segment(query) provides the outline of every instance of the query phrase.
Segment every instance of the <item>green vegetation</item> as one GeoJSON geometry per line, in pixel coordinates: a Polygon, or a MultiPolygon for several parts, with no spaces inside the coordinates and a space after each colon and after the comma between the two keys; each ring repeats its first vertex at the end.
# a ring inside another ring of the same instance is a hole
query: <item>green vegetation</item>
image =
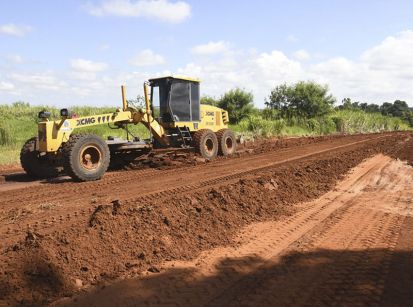
{"type": "MultiPolygon", "coordinates": [[[[355,133],[369,133],[374,132],[407,130],[413,128],[413,110],[409,108],[406,102],[397,100],[393,103],[385,103],[381,106],[374,104],[352,102],[350,98],[344,99],[338,107],[334,108],[335,99],[326,86],[311,82],[302,81],[292,85],[282,84],[274,88],[265,102],[266,108],[262,110],[251,110],[240,120],[233,118],[232,130],[247,136],[261,136],[265,137],[293,135],[297,136],[318,135],[340,133],[350,134],[355,133]]],[[[219,99],[216,105],[220,105],[219,99]]]]}
{"type": "MultiPolygon", "coordinates": [[[[238,88],[229,91],[218,99],[208,96],[201,97],[201,103],[217,106],[227,110],[230,116],[230,127],[237,133],[247,137],[260,136],[266,137],[277,136],[304,136],[343,133],[364,133],[413,129],[413,110],[403,101],[397,100],[393,103],[384,102],[382,105],[354,102],[349,98],[344,98],[341,105],[334,107],[335,99],[326,86],[311,82],[300,82],[290,85],[284,84],[274,87],[265,103],[265,109],[254,108],[252,93],[238,88]]],[[[31,106],[27,103],[17,102],[10,105],[0,105],[0,164],[9,164],[17,162],[22,144],[28,139],[36,134],[37,116],[40,111],[44,110],[51,111],[51,118],[59,118],[59,109],[45,106],[31,106]]],[[[106,124],[93,127],[83,128],[82,131],[96,134],[105,138],[108,136],[125,137],[125,131],[121,129],[111,129],[106,124]]],[[[80,116],[113,112],[116,108],[75,107],[70,110],[80,116]]],[[[150,137],[147,130],[143,125],[130,125],[131,134],[145,138],[150,137]]]]}
{"type": "Polygon", "coordinates": [[[261,110],[261,115],[253,115],[239,122],[239,125],[232,125],[232,129],[249,137],[256,136],[268,137],[275,136],[304,136],[321,135],[341,133],[347,134],[362,133],[369,133],[385,131],[394,131],[407,130],[411,129],[408,123],[399,118],[386,116],[379,113],[368,113],[357,110],[334,110],[328,116],[311,118],[299,117],[292,117],[288,119],[279,118],[277,119],[266,119],[263,115],[261,110]]]}
{"type": "Polygon", "coordinates": [[[217,106],[226,110],[227,110],[230,115],[230,123],[232,124],[240,122],[243,119],[247,117],[252,113],[254,109],[253,100],[253,94],[238,88],[231,90],[226,93],[222,96],[218,102],[217,106]]]}
{"type": "Polygon", "coordinates": [[[272,90],[268,100],[264,104],[269,108],[279,110],[282,117],[290,118],[296,116],[310,118],[324,116],[331,112],[335,99],[332,95],[328,93],[328,87],[310,81],[306,82],[302,81],[292,85],[283,84],[276,87],[272,90]]]}

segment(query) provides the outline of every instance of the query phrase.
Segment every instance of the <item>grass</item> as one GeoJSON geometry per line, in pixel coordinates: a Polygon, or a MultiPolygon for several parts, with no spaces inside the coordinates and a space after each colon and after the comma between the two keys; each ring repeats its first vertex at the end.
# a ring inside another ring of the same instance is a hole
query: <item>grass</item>
{"type": "Polygon", "coordinates": [[[385,131],[391,131],[412,130],[409,124],[401,119],[396,117],[385,116],[379,113],[369,113],[359,110],[337,110],[327,116],[318,118],[303,118],[295,117],[287,119],[278,118],[266,119],[261,116],[256,114],[244,119],[237,125],[231,126],[236,133],[249,137],[258,136],[262,137],[281,136],[306,136],[317,135],[338,134],[371,133],[385,131]]]}
{"type": "Polygon", "coordinates": [[[379,113],[367,113],[360,110],[339,110],[331,115],[331,119],[335,122],[336,126],[338,132],[343,133],[365,133],[385,131],[392,131],[407,130],[411,129],[408,124],[408,123],[397,117],[385,116],[379,113]]]}

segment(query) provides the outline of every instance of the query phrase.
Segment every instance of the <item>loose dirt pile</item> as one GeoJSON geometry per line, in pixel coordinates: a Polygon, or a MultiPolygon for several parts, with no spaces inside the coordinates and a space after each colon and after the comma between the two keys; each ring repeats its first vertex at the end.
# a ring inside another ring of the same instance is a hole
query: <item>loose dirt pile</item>
{"type": "MultiPolygon", "coordinates": [[[[389,137],[381,137],[367,142],[349,146],[350,149],[340,149],[304,159],[300,162],[289,162],[241,175],[239,179],[226,182],[212,181],[203,188],[192,191],[179,186],[172,189],[173,193],[159,193],[153,198],[116,199],[109,203],[99,203],[97,199],[87,215],[87,219],[77,218],[78,210],[74,214],[77,223],[64,224],[65,217],[60,215],[60,222],[65,227],[58,227],[53,231],[43,232],[29,226],[24,240],[1,246],[0,263],[0,303],[31,305],[43,305],[65,296],[71,296],[76,291],[117,279],[128,278],[147,272],[158,272],[163,269],[158,265],[165,260],[192,259],[203,250],[222,245],[234,244],[231,238],[242,227],[252,222],[279,219],[292,214],[296,209],[292,204],[316,198],[331,189],[340,178],[364,159],[376,153],[391,153],[396,156],[398,151],[404,153],[408,134],[402,134],[389,137]]],[[[210,164],[219,172],[220,161],[210,164]]],[[[301,142],[294,139],[295,144],[299,147],[301,142]]],[[[278,145],[268,145],[269,150],[278,145]]],[[[114,188],[118,181],[113,181],[114,188]]],[[[330,138],[322,141],[328,143],[330,138]]]]}
{"type": "Polygon", "coordinates": [[[405,161],[410,165],[413,166],[413,136],[407,140],[403,146],[401,146],[396,150],[392,153],[392,157],[405,161]]]}

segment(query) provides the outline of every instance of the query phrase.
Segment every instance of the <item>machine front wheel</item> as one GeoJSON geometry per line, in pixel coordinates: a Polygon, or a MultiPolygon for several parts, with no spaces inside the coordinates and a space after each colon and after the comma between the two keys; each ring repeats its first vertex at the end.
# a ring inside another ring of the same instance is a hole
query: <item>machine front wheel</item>
{"type": "Polygon", "coordinates": [[[195,133],[193,137],[193,143],[196,151],[204,158],[209,160],[213,160],[217,156],[218,150],[218,142],[217,138],[215,134],[212,130],[208,129],[202,129],[195,132],[195,133]]]}
{"type": "Polygon", "coordinates": [[[26,141],[21,150],[20,155],[20,159],[21,165],[24,170],[30,177],[41,178],[51,178],[59,176],[59,167],[57,167],[51,163],[46,155],[41,155],[36,149],[37,137],[33,137],[26,141]]]}
{"type": "Polygon", "coordinates": [[[64,169],[67,174],[77,181],[91,181],[100,179],[106,171],[109,165],[110,159],[110,153],[109,148],[105,141],[98,136],[91,134],[80,134],[78,135],[71,135],[69,141],[63,145],[64,169]]]}

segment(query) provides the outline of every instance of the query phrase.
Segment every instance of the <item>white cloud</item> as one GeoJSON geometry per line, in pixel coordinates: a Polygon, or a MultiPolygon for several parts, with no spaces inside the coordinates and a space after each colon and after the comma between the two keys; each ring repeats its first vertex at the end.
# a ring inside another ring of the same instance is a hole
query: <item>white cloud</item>
{"type": "Polygon", "coordinates": [[[149,66],[160,65],[165,63],[165,60],[163,56],[155,53],[151,50],[149,49],[145,49],[140,52],[128,62],[131,63],[129,64],[140,67],[145,66],[149,66]]]}
{"type": "Polygon", "coordinates": [[[263,53],[259,55],[254,61],[256,63],[259,70],[263,75],[263,79],[267,80],[275,77],[276,76],[282,76],[287,79],[293,79],[297,74],[301,73],[302,68],[299,62],[289,59],[283,52],[275,50],[270,53],[263,53]],[[293,76],[293,78],[290,77],[293,76]]]}
{"type": "Polygon", "coordinates": [[[305,61],[310,59],[311,57],[309,53],[305,50],[301,49],[302,50],[297,50],[297,51],[293,53],[294,58],[300,61],[305,61]]]}
{"type": "Polygon", "coordinates": [[[28,91],[35,89],[58,91],[66,86],[66,82],[61,80],[55,76],[53,72],[46,72],[42,73],[12,73],[9,78],[16,83],[20,83],[24,86],[27,86],[28,91]]]}
{"type": "Polygon", "coordinates": [[[413,51],[413,31],[404,31],[395,36],[387,37],[382,43],[364,52],[361,57],[362,61],[368,63],[369,67],[374,70],[394,70],[399,72],[408,70],[409,72],[413,73],[412,69],[413,65],[413,57],[411,52],[413,51]]]}
{"type": "Polygon", "coordinates": [[[71,60],[71,66],[73,70],[80,72],[88,72],[93,73],[105,71],[108,67],[109,66],[105,63],[99,62],[94,62],[89,60],[81,59],[75,59],[71,60]]]}
{"type": "Polygon", "coordinates": [[[203,82],[203,93],[217,97],[227,90],[236,87],[242,87],[253,91],[257,105],[262,107],[265,98],[273,87],[284,82],[291,83],[303,80],[312,80],[329,85],[332,93],[337,97],[338,101],[346,97],[350,97],[356,100],[379,104],[385,101],[393,101],[397,99],[403,99],[413,106],[413,93],[410,88],[413,81],[413,31],[405,31],[385,39],[379,44],[363,52],[359,58],[351,59],[344,57],[336,57],[328,59],[321,59],[314,63],[308,64],[304,61],[309,55],[303,52],[294,53],[292,59],[279,50],[261,53],[238,53],[218,60],[212,59],[191,63],[180,69],[180,73],[200,78],[203,82]],[[231,63],[231,65],[223,65],[223,63],[231,63]]]}
{"type": "Polygon", "coordinates": [[[125,67],[123,71],[119,72],[107,69],[104,74],[100,74],[102,66],[80,65],[82,69],[58,73],[51,72],[35,73],[12,73],[9,69],[4,73],[0,70],[0,101],[11,102],[17,98],[31,102],[57,104],[77,104],[118,105],[120,97],[119,85],[124,84],[128,85],[127,97],[134,97],[141,92],[141,82],[151,77],[169,74],[181,74],[202,79],[201,93],[217,97],[236,86],[254,92],[256,106],[263,107],[263,103],[273,87],[285,82],[290,83],[302,80],[312,80],[329,85],[332,92],[340,102],[342,98],[350,97],[354,100],[372,103],[380,103],[397,99],[404,99],[413,107],[413,93],[411,89],[413,78],[411,67],[413,67],[413,38],[412,31],[405,31],[384,39],[383,41],[361,53],[359,57],[351,58],[340,56],[329,58],[317,58],[315,52],[311,62],[299,61],[295,55],[289,56],[279,50],[260,52],[250,49],[223,52],[213,57],[197,57],[190,63],[176,69],[166,66],[155,70],[151,67],[150,72],[143,71],[142,67],[165,63],[164,58],[148,49],[140,52],[130,63],[139,67],[139,72],[131,72],[132,68],[125,67]],[[19,95],[13,94],[19,91],[19,95]]]}
{"type": "Polygon", "coordinates": [[[155,0],[139,0],[135,1],[131,0],[105,0],[99,5],[88,5],[87,9],[90,14],[97,16],[103,16],[110,15],[124,17],[145,17],[151,19],[157,19],[165,22],[174,23],[180,23],[190,17],[191,13],[191,8],[189,4],[183,1],[155,0]]]}
{"type": "Polygon", "coordinates": [[[14,84],[13,84],[9,82],[7,82],[1,81],[0,84],[0,90],[5,91],[10,91],[14,89],[15,88],[14,84]]]}
{"type": "Polygon", "coordinates": [[[223,41],[211,41],[211,42],[204,44],[198,45],[192,48],[191,51],[193,54],[202,55],[210,55],[219,54],[228,51],[230,47],[230,43],[223,41]]]}
{"type": "Polygon", "coordinates": [[[11,23],[8,24],[0,25],[0,33],[15,36],[22,37],[32,30],[32,27],[25,25],[18,25],[11,23]]]}

